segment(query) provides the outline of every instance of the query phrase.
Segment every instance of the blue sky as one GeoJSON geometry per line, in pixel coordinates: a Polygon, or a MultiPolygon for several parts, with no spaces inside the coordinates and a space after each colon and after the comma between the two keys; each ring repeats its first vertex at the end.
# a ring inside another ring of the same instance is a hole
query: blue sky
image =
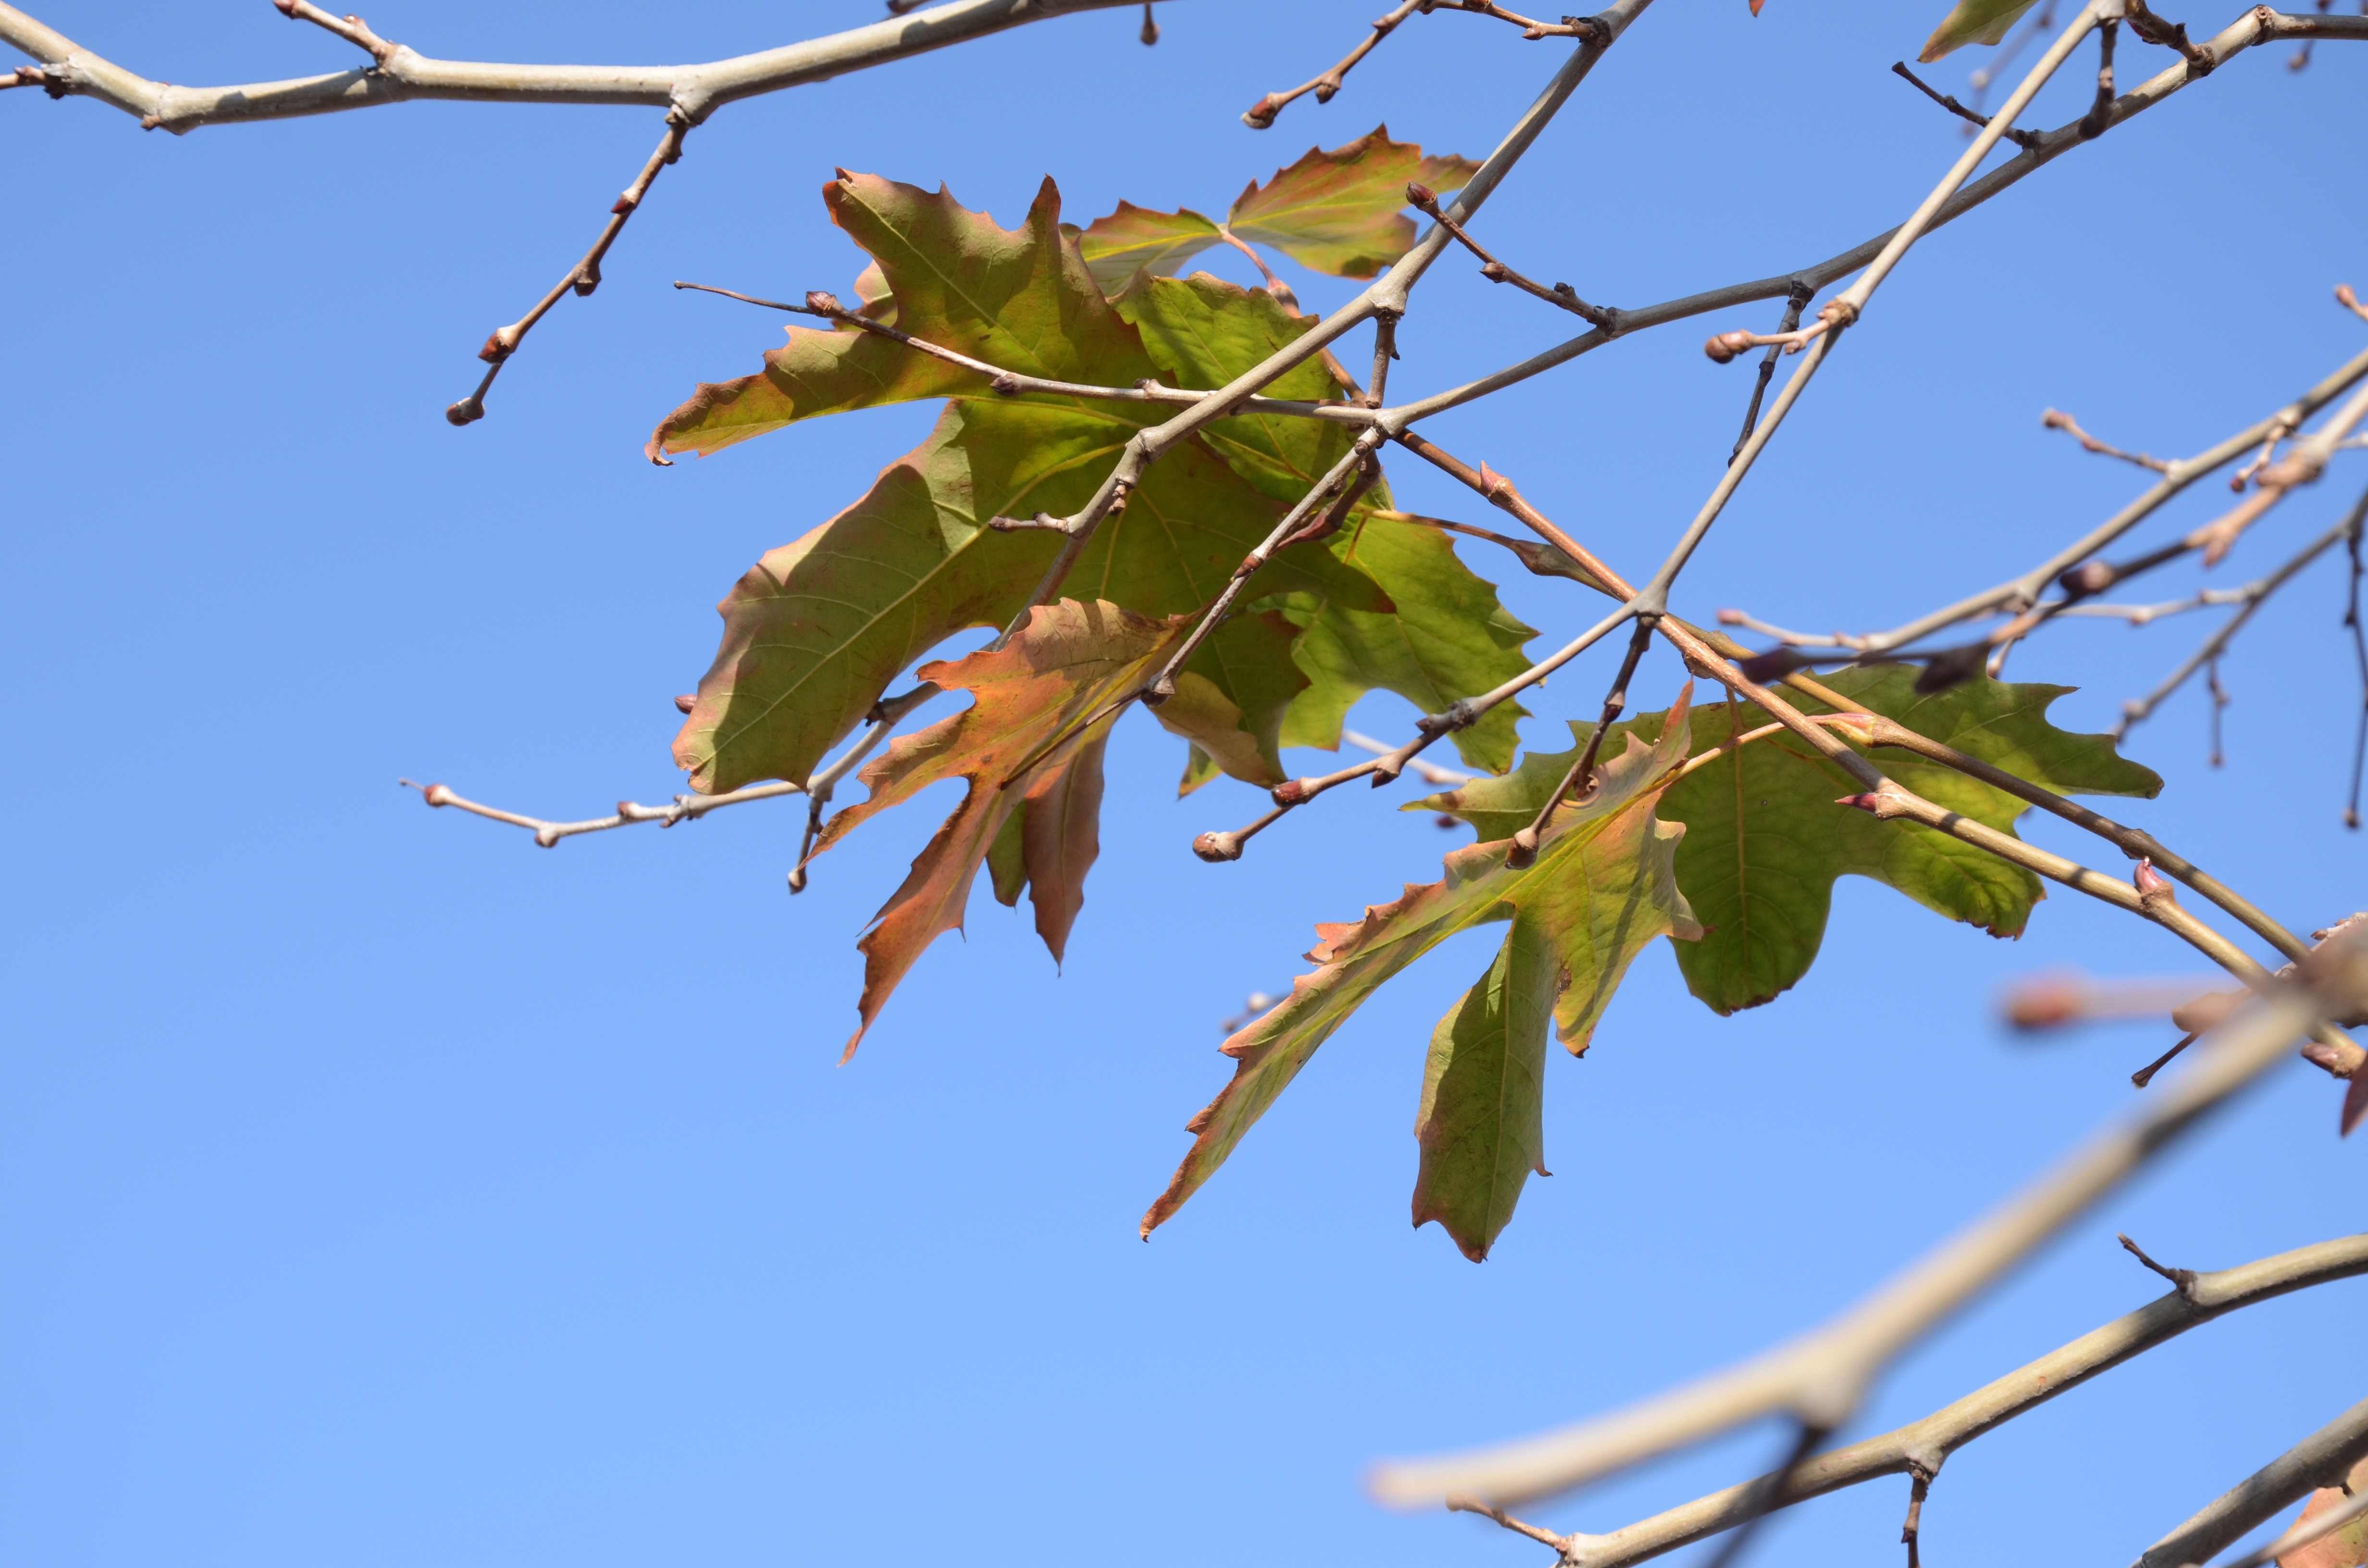
{"type": "MultiPolygon", "coordinates": [[[[1257,811],[1240,785],[1172,801],[1179,744],[1140,720],[1119,730],[1100,860],[1064,971],[982,894],[966,937],[934,948],[845,1069],[863,925],[937,820],[927,800],[836,849],[793,902],[794,802],[536,849],[520,833],[422,807],[399,774],[552,817],[680,789],[666,747],[737,574],[843,506],[928,426],[926,407],[848,415],[661,472],[640,442],[694,382],[753,369],[776,321],[666,284],[685,277],[771,296],[848,285],[860,263],[818,200],[835,165],[934,185],[1011,224],[1049,172],[1079,222],[1129,200],[1219,210],[1247,179],[1382,124],[1431,150],[1484,153],[1565,48],[1458,15],[1417,19],[1325,107],[1303,100],[1261,135],[1237,111],[1337,59],[1379,0],[1169,0],[1156,50],[1116,10],[731,108],[698,131],[609,258],[597,296],[564,301],[499,380],[485,422],[449,428],[481,342],[570,266],[657,134],[651,110],[424,104],[168,138],[93,102],[0,95],[9,178],[6,647],[7,1027],[0,1042],[0,1557],[28,1564],[524,1564],[1309,1561],[1543,1567],[1543,1551],[1471,1518],[1382,1514],[1356,1484],[1370,1460],[1511,1435],[1609,1406],[1813,1324],[1993,1199],[2128,1096],[2162,1030],[2123,1027],[2035,1049],[1995,1023],[1999,986],[2041,967],[2189,972],[2168,937],[2066,893],[2001,944],[1845,881],[1819,968],[1777,1005],[1721,1020],[1687,997],[1665,949],[1641,960],[1584,1062],[1550,1063],[1548,1164],[1486,1266],[1406,1221],[1423,1043],[1494,938],[1454,944],[1345,1028],[1217,1179],[1148,1246],[1133,1232],[1225,1072],[1217,1021],[1294,974],[1310,929],[1432,877],[1448,836],[1374,794],[1298,813],[1230,868],[1193,860],[1190,837],[1257,811]]],[[[2368,55],[2331,45],[2302,74],[2259,51],[1919,245],[1815,387],[1683,581],[1681,614],[1731,605],[1807,628],[1886,625],[2020,569],[2135,494],[2141,477],[2039,427],[2050,404],[2122,446],[2187,453],[2264,415],[2361,347],[2328,293],[2362,271],[2368,221],[2323,164],[2355,143],[2368,55]]],[[[1892,75],[1941,9],[1875,0],[1660,1],[1615,50],[1486,211],[1486,237],[1519,267],[1633,305],[1825,257],[1904,216],[1964,145],[1951,121],[1892,75]]],[[[2216,1323],[1961,1452],[1924,1514],[1932,1561],[2120,1562],[2347,1404],[2361,1286],[2343,1284],[2216,1323]]],[[[2329,1085],[2286,1069],[1898,1368],[1859,1429],[1912,1417],[2157,1293],[2112,1238],[2212,1268],[2357,1229],[2360,1149],[2337,1142],[2329,1085]]],[[[2131,744],[2170,785],[2128,814],[2305,930],[2363,905],[2361,842],[2339,824],[2357,703],[2333,560],[2294,585],[2226,663],[2228,766],[2209,770],[2201,694],[2174,700],[2131,744]]],[[[1656,558],[1716,479],[1748,388],[1698,352],[1704,331],[1772,324],[1772,304],[1637,336],[1435,427],[1632,574],[1656,558]]],[[[379,0],[378,31],[448,59],[702,60],[873,19],[871,0],[679,7],[379,0]]],[[[41,2],[44,21],[152,78],[244,82],[341,68],[352,51],[266,5],[41,2]]],[[[1399,391],[1447,386],[1567,336],[1566,320],[1448,261],[1403,327],[1399,391]]],[[[2079,686],[2058,717],[2097,730],[2205,632],[2192,620],[2071,627],[2017,655],[2016,676],[2079,686]]],[[[1538,1512],[1555,1527],[1605,1529],[1757,1469],[1781,1435],[1756,1429],[1538,1512]]],[[[1763,1562],[1896,1563],[1904,1482],[1794,1509],[1762,1539],[1763,1562]]],[[[2359,459],[2249,539],[2223,576],[2253,576],[2349,504],[2359,459]]],[[[1560,641],[1596,608],[1476,555],[1517,612],[1560,641]]],[[[1532,703],[1544,745],[1600,693],[1592,661],[1532,703]]],[[[1390,471],[1405,505],[1486,523],[1470,500],[1401,458],[1390,471]]],[[[2088,92],[2078,64],[2029,122],[2072,119],[2088,92]]],[[[1680,674],[1656,652],[1635,690],[1661,707],[1680,674]]],[[[1410,711],[1377,696],[1353,722],[1391,734],[1410,711]]],[[[2207,484],[2155,531],[2211,516],[2207,484]]],[[[1351,286],[1292,273],[1311,306],[1351,286]]],[[[2172,58],[2123,41],[2125,72],[2172,58]]],[[[1935,69],[1957,91],[1978,50],[1935,69]]]]}

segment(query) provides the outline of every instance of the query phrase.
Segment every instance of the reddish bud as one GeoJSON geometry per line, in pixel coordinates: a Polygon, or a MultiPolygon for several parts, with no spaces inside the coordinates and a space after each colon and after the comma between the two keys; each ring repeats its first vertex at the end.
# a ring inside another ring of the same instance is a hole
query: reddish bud
{"type": "Polygon", "coordinates": [[[1409,181],[1405,187],[1407,203],[1428,213],[1436,213],[1438,202],[1436,193],[1425,185],[1415,181],[1409,181]]]}
{"type": "Polygon", "coordinates": [[[810,290],[805,297],[806,304],[810,310],[825,314],[843,313],[843,307],[836,296],[825,290],[810,290]]]}
{"type": "Polygon", "coordinates": [[[1506,858],[1507,867],[1516,869],[1526,869],[1534,862],[1539,846],[1539,835],[1533,826],[1526,826],[1515,834],[1509,843],[1506,858]]]}
{"type": "Polygon", "coordinates": [[[1732,608],[1721,608],[1716,611],[1716,620],[1723,625],[1741,625],[1746,623],[1748,618],[1744,612],[1732,608]]]}
{"type": "Polygon", "coordinates": [[[674,697],[673,701],[678,711],[686,715],[691,713],[696,705],[697,699],[695,694],[684,694],[674,697]]]}
{"type": "Polygon", "coordinates": [[[2005,1010],[2008,1022],[2018,1029],[2032,1031],[2059,1027],[2083,1017],[2088,1000],[2085,989],[2076,982],[2061,979],[2041,979],[2021,985],[2007,997],[2005,1010]]]}
{"type": "Polygon", "coordinates": [[[2157,899],[2175,901],[2174,885],[2154,869],[2149,857],[2140,859],[2134,873],[2133,880],[2134,885],[2143,900],[2150,903],[2157,899]]]}
{"type": "Polygon", "coordinates": [[[1245,123],[1255,129],[1263,130],[1270,127],[1281,107],[1275,100],[1275,95],[1269,94],[1259,98],[1241,117],[1245,123]]]}
{"type": "Polygon", "coordinates": [[[1202,860],[1212,863],[1224,863],[1239,859],[1242,853],[1242,842],[1238,834],[1231,832],[1207,832],[1196,837],[1192,845],[1193,852],[1202,860]]]}
{"type": "Polygon", "coordinates": [[[1288,808],[1303,803],[1312,797],[1314,779],[1303,778],[1285,781],[1270,790],[1270,798],[1276,805],[1288,808]]]}
{"type": "Polygon", "coordinates": [[[435,783],[428,786],[423,792],[423,798],[427,805],[433,807],[441,807],[449,803],[452,793],[444,786],[439,783],[435,783]]]}

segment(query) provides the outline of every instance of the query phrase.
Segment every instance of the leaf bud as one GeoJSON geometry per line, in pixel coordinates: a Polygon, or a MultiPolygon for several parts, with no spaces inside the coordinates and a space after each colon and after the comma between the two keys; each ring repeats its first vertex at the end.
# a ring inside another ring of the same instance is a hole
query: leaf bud
{"type": "Polygon", "coordinates": [[[480,400],[473,392],[471,396],[449,405],[445,415],[449,423],[456,426],[463,426],[483,417],[485,411],[480,400]]]}
{"type": "Polygon", "coordinates": [[[1243,845],[1241,835],[1234,832],[1206,832],[1194,839],[1192,848],[1197,857],[1209,863],[1222,863],[1238,860],[1242,855],[1243,845]]]}
{"type": "Polygon", "coordinates": [[[1417,181],[1408,181],[1406,187],[1406,194],[1408,204],[1427,213],[1436,215],[1438,205],[1436,193],[1429,187],[1417,181]]]}
{"type": "Polygon", "coordinates": [[[990,388],[999,395],[1008,396],[1015,394],[1020,390],[1019,378],[1012,372],[1007,370],[996,375],[990,382],[990,388]]]}
{"type": "Polygon", "coordinates": [[[2060,574],[2058,584],[2067,594],[2083,597],[2100,593],[2111,587],[2118,579],[2118,572],[2112,563],[2100,560],[2092,560],[2060,574]]]}
{"type": "Polygon", "coordinates": [[[1259,98],[1241,117],[1243,121],[1253,129],[1263,130],[1270,128],[1281,106],[1276,103],[1274,95],[1269,94],[1259,98]]]}
{"type": "Polygon", "coordinates": [[[2151,903],[2158,900],[2175,903],[2175,891],[2172,883],[2154,869],[2150,857],[2143,857],[2138,862],[2133,876],[2133,882],[2143,902],[2151,903]]]}
{"type": "Polygon", "coordinates": [[[1754,335],[1747,331],[1736,330],[1713,335],[1704,343],[1704,353],[1716,363],[1724,364],[1731,362],[1739,354],[1754,346],[1754,335]]]}
{"type": "Polygon", "coordinates": [[[523,334],[518,325],[513,324],[497,330],[489,335],[477,356],[481,360],[490,363],[499,363],[512,354],[523,334]]]}
{"type": "Polygon", "coordinates": [[[438,783],[432,783],[423,790],[423,798],[427,805],[433,807],[442,807],[449,803],[452,797],[448,788],[438,783]]]}
{"type": "Polygon", "coordinates": [[[1287,780],[1272,788],[1269,797],[1277,806],[1287,808],[1294,807],[1313,797],[1315,779],[1304,778],[1287,780]]]}
{"type": "Polygon", "coordinates": [[[1534,824],[1521,828],[1511,837],[1506,856],[1506,863],[1509,869],[1521,869],[1530,867],[1535,860],[1539,846],[1540,836],[1534,824]]]}
{"type": "Polygon", "coordinates": [[[1886,789],[1838,798],[1834,803],[1864,811],[1882,821],[1907,814],[1907,807],[1902,798],[1886,789]]]}
{"type": "Polygon", "coordinates": [[[821,314],[833,315],[843,313],[843,307],[836,296],[825,290],[810,290],[804,298],[809,310],[821,314]]]}

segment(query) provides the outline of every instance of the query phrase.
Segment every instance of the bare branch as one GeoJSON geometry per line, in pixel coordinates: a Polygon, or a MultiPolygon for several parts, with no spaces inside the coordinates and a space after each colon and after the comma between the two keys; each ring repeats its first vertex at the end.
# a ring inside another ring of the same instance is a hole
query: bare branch
{"type": "Polygon", "coordinates": [[[1050,17],[1133,4],[1135,0],[954,0],[903,19],[884,21],[791,45],[701,64],[662,66],[531,65],[434,60],[308,6],[281,7],[286,14],[320,24],[372,53],[371,66],[314,77],[215,87],[180,86],[147,80],[86,50],[11,6],[0,4],[0,40],[41,62],[49,80],[63,93],[91,97],[177,134],[210,124],[240,123],[373,107],[415,99],[559,104],[640,104],[678,111],[687,124],[697,125],[725,104],[848,74],[1050,17]]]}
{"type": "Polygon", "coordinates": [[[1327,103],[1342,86],[1347,73],[1413,13],[1424,7],[1424,0],[1401,0],[1401,4],[1372,24],[1372,30],[1334,67],[1296,88],[1265,95],[1240,117],[1245,124],[1256,130],[1269,130],[1282,108],[1304,95],[1314,92],[1319,103],[1327,103]]]}
{"type": "MultiPolygon", "coordinates": [[[[1781,1508],[1893,1474],[1933,1476],[1954,1451],[2075,1387],[2223,1315],[2305,1289],[2368,1274],[2368,1233],[2329,1241],[2195,1278],[2190,1290],[2169,1292],[1908,1425],[1811,1458],[1774,1504],[1781,1508]]],[[[1606,1534],[1561,1537],[1567,1568],[1627,1568],[1736,1526],[1759,1481],[1727,1488],[1606,1534]]]]}
{"type": "Polygon", "coordinates": [[[2139,1102],[2135,1113],[2108,1124],[2042,1177],[1829,1323],[1755,1358],[1608,1415],[1524,1441],[1439,1460],[1385,1463],[1372,1475],[1372,1489],[1384,1501],[1404,1506],[1437,1503],[1449,1491],[1469,1491],[1505,1505],[1560,1492],[1770,1414],[1786,1413],[1806,1425],[1831,1427],[1847,1418],[1890,1361],[2154,1158],[2189,1128],[2283,1057],[2289,1041],[2315,1018],[2355,1005],[2362,956],[2349,944],[2331,981],[2341,994],[2294,993],[2276,1004],[2255,1006],[2213,1032],[2200,1055],[2164,1090],[2139,1102]]]}
{"type": "Polygon", "coordinates": [[[2257,1568],[2276,1562],[2368,1514],[2368,1489],[2364,1489],[2314,1518],[2301,1520],[2273,1540],[2227,1564],[2225,1568],[2257,1568]]]}
{"type": "Polygon", "coordinates": [[[2357,529],[2364,514],[2368,516],[2368,492],[2342,522],[2317,538],[2269,575],[2235,592],[2242,608],[2145,698],[2123,702],[2123,716],[2112,732],[2117,742],[2183,685],[2198,668],[2217,659],[2267,598],[2321,554],[2357,529]]]}
{"type": "MultiPolygon", "coordinates": [[[[1924,82],[1902,62],[1895,62],[1892,71],[1915,86],[1941,108],[1981,129],[1987,129],[1994,117],[1987,117],[1963,104],[1952,96],[1941,95],[1924,82]]],[[[2021,148],[2030,150],[2042,140],[2040,133],[2022,131],[2009,127],[2001,134],[2021,148]]]]}
{"type": "Polygon", "coordinates": [[[2168,472],[2171,465],[2149,455],[2130,453],[2100,441],[2082,429],[2071,415],[2051,408],[2043,411],[2042,423],[2044,427],[2063,430],[2069,434],[2089,452],[2115,458],[2159,472],[2168,472]]]}
{"type": "Polygon", "coordinates": [[[2309,1437],[2224,1494],[2142,1553],[2134,1568],[2179,1568],[2203,1562],[2257,1526],[2318,1488],[2341,1485],[2354,1462],[2368,1455],[2368,1400],[2362,1400],[2309,1437]]]}
{"type": "Polygon", "coordinates": [[[583,258],[521,319],[491,334],[477,356],[489,365],[477,386],[467,397],[447,407],[447,422],[460,427],[484,415],[484,399],[500,370],[535,324],[570,290],[579,296],[590,296],[600,283],[600,263],[644,198],[661,168],[678,160],[689,122],[675,110],[668,110],[666,131],[636,180],[625,189],[612,207],[609,222],[583,258]]]}
{"type": "Polygon", "coordinates": [[[655,807],[620,800],[615,815],[574,822],[554,822],[516,813],[465,799],[440,783],[422,785],[406,778],[397,780],[402,786],[420,790],[427,805],[437,807],[450,806],[493,820],[530,830],[539,846],[552,847],[565,837],[654,822],[667,828],[681,821],[695,821],[711,812],[732,805],[804,791],[803,785],[785,782],[766,783],[719,795],[677,794],[669,806],[655,807]]]}

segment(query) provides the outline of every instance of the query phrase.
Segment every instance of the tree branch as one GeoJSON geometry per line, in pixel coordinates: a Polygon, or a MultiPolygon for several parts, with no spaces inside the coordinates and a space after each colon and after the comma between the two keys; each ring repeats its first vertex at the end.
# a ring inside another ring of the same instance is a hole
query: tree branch
{"type": "MultiPolygon", "coordinates": [[[[2194,1278],[2190,1287],[2163,1295],[1907,1426],[1817,1455],[1804,1463],[1773,1507],[1785,1507],[1873,1480],[1903,1473],[1933,1476],[1954,1451],[2073,1388],[2220,1316],[2310,1287],[2368,1274],[2368,1233],[2333,1240],[2194,1278]]],[[[1736,1526],[1762,1477],[1697,1499],[1602,1535],[1576,1534],[1555,1540],[1567,1568],[1627,1568],[1736,1526]]]]}
{"type": "Polygon", "coordinates": [[[2287,1042],[2315,1018],[2358,1005],[2363,960],[2359,943],[2345,943],[2338,958],[2311,975],[2318,989],[2291,992],[2277,1004],[2256,1006],[2213,1031],[2204,1049],[2165,1090],[2140,1102],[2135,1113],[2110,1122],[2047,1173],[1829,1323],[1749,1360],[1612,1414],[1536,1437],[1439,1460],[1384,1463],[1373,1474],[1370,1487],[1382,1500],[1398,1506],[1435,1505],[1450,1491],[1468,1491],[1502,1505],[1558,1493],[1773,1413],[1828,1429],[1848,1417],[1889,1363],[2048,1239],[2155,1158],[2194,1123],[2283,1058],[2287,1042]]]}
{"type": "Polygon", "coordinates": [[[2204,1562],[2257,1526],[2318,1488],[2342,1485],[2353,1463],[2368,1454],[2368,1399],[2362,1401],[2220,1497],[2142,1553],[2134,1568],[2178,1568],[2204,1562]]]}
{"type": "Polygon", "coordinates": [[[431,59],[305,5],[280,7],[294,19],[315,20],[373,54],[372,64],[309,78],[211,87],[181,86],[148,80],[76,44],[14,6],[0,4],[0,40],[40,62],[48,79],[68,94],[90,97],[177,134],[206,125],[241,123],[367,108],[416,99],[555,104],[640,104],[679,111],[686,124],[696,125],[726,103],[824,80],[1057,16],[1135,4],[1135,0],[954,0],[928,10],[779,48],[700,64],[638,66],[515,64],[431,59]]]}

